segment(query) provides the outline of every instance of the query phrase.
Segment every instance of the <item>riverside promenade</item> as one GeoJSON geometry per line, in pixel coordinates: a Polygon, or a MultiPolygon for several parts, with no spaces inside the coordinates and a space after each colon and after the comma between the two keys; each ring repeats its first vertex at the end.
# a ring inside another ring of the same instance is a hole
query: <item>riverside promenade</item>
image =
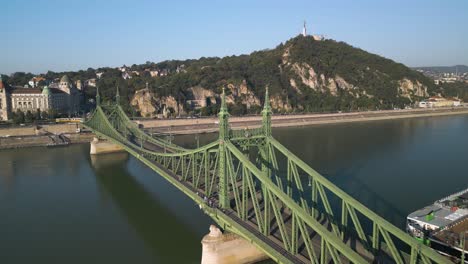
{"type": "MultiPolygon", "coordinates": [[[[311,114],[277,115],[272,115],[272,127],[287,127],[304,126],[326,124],[352,122],[361,122],[383,120],[409,118],[468,114],[468,107],[456,107],[454,108],[426,108],[398,110],[372,111],[345,113],[311,114]]],[[[218,131],[217,117],[210,117],[208,118],[182,119],[142,119],[134,121],[151,132],[158,133],[187,134],[206,133],[218,131]]],[[[256,128],[261,126],[261,116],[230,117],[230,124],[232,128],[256,128]]]]}
{"type": "MultiPolygon", "coordinates": [[[[274,115],[272,118],[272,127],[287,127],[304,126],[351,122],[363,122],[407,118],[427,117],[468,114],[468,107],[417,109],[358,112],[348,113],[316,114],[274,115]]],[[[42,126],[39,132],[36,126],[28,126],[8,127],[0,128],[0,149],[19,148],[25,147],[48,146],[53,141],[50,136],[52,134],[63,134],[66,138],[70,139],[70,143],[88,143],[92,141],[94,136],[92,133],[77,132],[77,128],[81,128],[81,124],[71,123],[69,124],[51,124],[42,126]],[[43,135],[44,130],[50,135],[43,135]]],[[[141,125],[150,133],[161,133],[165,134],[170,133],[175,135],[205,133],[217,132],[219,126],[216,117],[189,119],[184,118],[176,119],[143,119],[135,120],[134,122],[141,125]]],[[[246,116],[242,117],[230,117],[230,126],[235,129],[250,128],[256,128],[261,126],[261,116],[246,116]]]]}

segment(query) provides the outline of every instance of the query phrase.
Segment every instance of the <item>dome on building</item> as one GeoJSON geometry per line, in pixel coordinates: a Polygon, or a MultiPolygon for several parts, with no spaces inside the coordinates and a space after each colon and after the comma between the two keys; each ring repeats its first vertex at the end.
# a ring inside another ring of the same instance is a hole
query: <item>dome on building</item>
{"type": "Polygon", "coordinates": [[[60,83],[71,83],[71,82],[68,76],[66,75],[65,75],[61,78],[60,83]]]}
{"type": "Polygon", "coordinates": [[[51,95],[51,92],[48,86],[45,86],[42,91],[42,94],[45,95],[51,95]]]}

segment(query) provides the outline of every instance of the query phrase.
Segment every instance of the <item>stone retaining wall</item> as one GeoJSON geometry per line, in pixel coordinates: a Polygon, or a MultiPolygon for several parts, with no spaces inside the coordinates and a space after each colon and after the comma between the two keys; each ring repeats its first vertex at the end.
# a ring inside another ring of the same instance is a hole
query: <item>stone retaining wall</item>
{"type": "Polygon", "coordinates": [[[12,127],[0,128],[0,137],[11,136],[25,136],[38,135],[38,132],[43,134],[47,132],[52,133],[76,133],[77,128],[81,125],[77,123],[71,123],[69,124],[58,124],[40,125],[39,132],[36,128],[36,126],[12,127]]]}
{"type": "MultiPolygon", "coordinates": [[[[5,149],[18,148],[29,147],[46,146],[52,142],[51,137],[43,135],[41,136],[28,136],[1,137],[0,138],[0,149],[5,149]]],[[[64,136],[70,140],[71,144],[80,143],[88,143],[92,141],[94,134],[90,133],[75,133],[71,134],[64,134],[64,136]]]]}

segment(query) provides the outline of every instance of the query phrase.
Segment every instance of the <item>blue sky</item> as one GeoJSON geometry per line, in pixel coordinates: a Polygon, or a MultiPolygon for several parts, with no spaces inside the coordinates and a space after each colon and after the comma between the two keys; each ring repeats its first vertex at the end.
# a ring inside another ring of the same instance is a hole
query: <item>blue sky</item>
{"type": "Polygon", "coordinates": [[[220,1],[178,1],[174,0],[156,1],[125,1],[83,0],[79,1],[25,0],[1,0],[1,9],[0,73],[8,74],[17,71],[40,73],[48,70],[59,71],[86,69],[92,67],[129,65],[153,61],[245,54],[257,50],[273,47],[300,33],[304,18],[307,22],[309,32],[318,33],[411,66],[468,64],[468,0],[415,0],[411,1],[395,0],[352,0],[333,1],[311,0],[307,1],[283,0],[256,1],[252,0],[220,1]]]}

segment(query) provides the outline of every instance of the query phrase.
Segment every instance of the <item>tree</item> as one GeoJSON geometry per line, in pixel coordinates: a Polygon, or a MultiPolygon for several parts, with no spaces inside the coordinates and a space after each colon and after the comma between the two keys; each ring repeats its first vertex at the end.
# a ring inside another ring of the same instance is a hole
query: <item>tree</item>
{"type": "Polygon", "coordinates": [[[47,83],[45,80],[40,80],[37,84],[38,87],[42,87],[48,84],[47,83]]]}
{"type": "Polygon", "coordinates": [[[46,119],[45,120],[49,119],[49,115],[47,111],[43,111],[41,114],[42,119],[46,119]]]}
{"type": "Polygon", "coordinates": [[[57,111],[54,109],[52,108],[48,110],[48,118],[51,119],[56,118],[57,114],[57,111]]]}
{"type": "Polygon", "coordinates": [[[41,113],[40,109],[37,109],[35,113],[34,119],[37,120],[41,120],[41,113]]]}
{"type": "Polygon", "coordinates": [[[234,105],[229,105],[229,111],[232,115],[237,116],[245,115],[247,112],[247,108],[245,104],[232,104],[234,105]]]}
{"type": "Polygon", "coordinates": [[[34,116],[30,110],[28,110],[25,115],[24,120],[25,123],[32,123],[34,119],[34,116]]]}
{"type": "MultiPolygon", "coordinates": [[[[66,73],[72,80],[84,80],[96,78],[96,72],[104,73],[97,81],[103,103],[114,100],[116,87],[120,86],[121,104],[130,116],[134,108],[129,103],[136,90],[144,88],[146,83],[156,98],[172,96],[183,106],[186,100],[195,98],[192,87],[201,87],[210,91],[210,94],[203,97],[215,97],[221,93],[220,87],[233,85],[238,89],[242,86],[248,88],[248,93],[262,100],[265,87],[269,87],[270,95],[290,104],[293,111],[309,111],[313,112],[330,111],[349,111],[361,109],[387,109],[398,106],[402,107],[410,102],[402,97],[398,89],[401,81],[405,79],[423,84],[427,88],[428,94],[441,93],[447,96],[457,96],[468,101],[468,88],[459,84],[435,86],[432,80],[401,64],[344,43],[331,40],[316,41],[311,37],[300,36],[289,40],[273,49],[257,51],[248,55],[202,58],[195,60],[171,60],[155,63],[148,61],[144,64],[132,65],[131,69],[140,72],[139,76],[133,75],[131,79],[124,80],[120,69],[107,67],[71,72],[48,72],[44,75],[47,80],[57,80],[66,73]],[[312,88],[304,83],[303,79],[312,80],[315,77],[320,87],[312,88]],[[145,69],[159,70],[160,75],[154,78],[145,69]],[[336,79],[336,90],[331,94],[326,86],[332,85],[336,79]]],[[[14,73],[11,77],[1,76],[5,82],[11,80],[11,85],[24,85],[33,75],[24,73],[14,73]]],[[[249,109],[239,105],[243,102],[235,97],[236,105],[232,107],[233,114],[260,113],[261,107],[254,106],[249,109]]],[[[216,115],[218,106],[210,104],[211,100],[207,100],[206,108],[195,110],[203,115],[216,115]]],[[[87,98],[94,98],[96,89],[87,87],[85,91],[87,98]]],[[[419,100],[416,96],[412,95],[411,100],[419,100]]],[[[194,110],[189,106],[183,110],[194,110]]],[[[231,94],[231,89],[227,89],[226,93],[231,94]]],[[[56,113],[47,116],[54,118],[56,113]]]]}
{"type": "Polygon", "coordinates": [[[13,122],[16,124],[20,124],[25,122],[25,116],[23,112],[19,109],[18,109],[16,113],[13,113],[12,119],[13,117],[13,122]]]}

